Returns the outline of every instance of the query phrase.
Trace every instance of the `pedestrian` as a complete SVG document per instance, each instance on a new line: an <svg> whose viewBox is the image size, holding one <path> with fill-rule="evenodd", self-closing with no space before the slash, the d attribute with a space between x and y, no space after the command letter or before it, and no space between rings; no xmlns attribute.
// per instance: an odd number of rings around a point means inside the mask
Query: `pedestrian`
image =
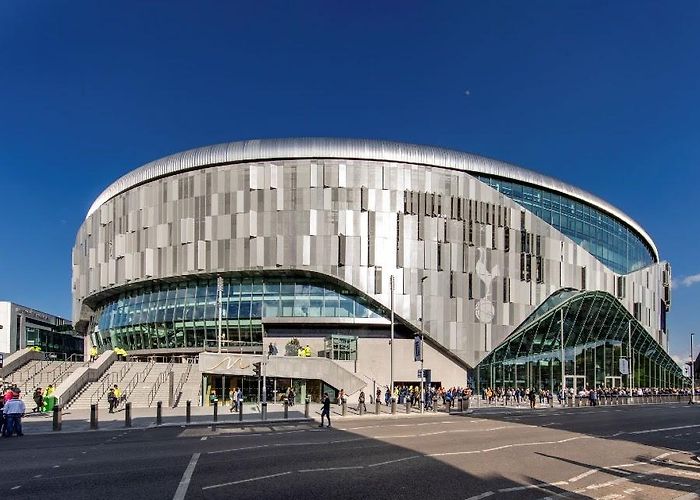
<svg viewBox="0 0 700 500"><path fill-rule="evenodd" d="M328 421L328 427L331 427L330 416L330 399L328 393L324 393L324 397L322 403L321 419L321 423L319 427L323 427L323 419L325 414Z"/></svg>
<svg viewBox="0 0 700 500"><path fill-rule="evenodd" d="M388 406L391 398L391 394L389 389L388 386L384 396L386 406Z"/></svg>
<svg viewBox="0 0 700 500"><path fill-rule="evenodd" d="M90 362L94 361L97 359L98 355L98 350L96 346L92 346L90 349L89 353L90 355Z"/></svg>
<svg viewBox="0 0 700 500"><path fill-rule="evenodd" d="M380 404L381 400L381 395L382 393L381 388L378 388L376 392L376 397L375 401Z"/></svg>
<svg viewBox="0 0 700 500"><path fill-rule="evenodd" d="M231 388L229 392L230 408L230 412L238 411L237 410L237 405L236 396L237 388Z"/></svg>
<svg viewBox="0 0 700 500"><path fill-rule="evenodd" d="M43 408L43 397L42 390L40 387L36 387L33 396L33 400L35 404L35 408L31 411L36 412L41 412Z"/></svg>
<svg viewBox="0 0 700 500"><path fill-rule="evenodd" d="M293 406L295 402L295 393L291 385L288 389L287 395L287 399L289 406Z"/></svg>
<svg viewBox="0 0 700 500"><path fill-rule="evenodd" d="M114 391L114 388L110 388L107 395L107 399L109 404L109 413L114 413L114 409L116 406L116 399Z"/></svg>
<svg viewBox="0 0 700 500"><path fill-rule="evenodd" d="M530 404L530 408L533 409L535 408L536 394L534 388L531 388L529 391L528 396Z"/></svg>
<svg viewBox="0 0 700 500"><path fill-rule="evenodd" d="M243 397L242 388L238 388L236 395L237 408L239 412L241 411L243 402Z"/></svg>
<svg viewBox="0 0 700 500"><path fill-rule="evenodd" d="M365 403L365 394L363 390L360 393L358 400L358 405L357 410L359 414L360 409L361 407L366 414L367 410Z"/></svg>
<svg viewBox="0 0 700 500"><path fill-rule="evenodd" d="M5 437L10 437L16 433L19 437L23 436L21 420L26 411L25 403L19 398L20 394L16 392L13 393L13 398L4 405L3 411L6 421L6 429L3 435Z"/></svg>

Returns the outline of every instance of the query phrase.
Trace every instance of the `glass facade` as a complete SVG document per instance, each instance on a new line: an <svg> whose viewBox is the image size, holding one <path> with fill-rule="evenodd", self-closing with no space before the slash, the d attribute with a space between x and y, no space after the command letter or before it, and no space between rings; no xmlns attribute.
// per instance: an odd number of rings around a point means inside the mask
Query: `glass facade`
<svg viewBox="0 0 700 500"><path fill-rule="evenodd" d="M28 322L25 327L26 347L38 347L44 352L62 353L67 355L83 353L83 338L77 335L72 329L71 325L51 326L45 326Z"/></svg>
<svg viewBox="0 0 700 500"><path fill-rule="evenodd" d="M570 289L556 293L543 304L555 304L542 314L535 313L477 365L478 384L482 389L488 387L529 387L557 391L561 388L562 370L561 318L563 317L564 365L567 388L581 389L610 386L671 388L683 387L683 376L680 368L662 348L613 296L605 292L583 292L573 293ZM621 374L619 359L629 357L631 344L631 375Z"/></svg>
<svg viewBox="0 0 700 500"><path fill-rule="evenodd" d="M653 252L633 230L604 212L583 202L540 188L499 178L482 175L477 175L478 179L518 203L577 243L616 273L626 274L647 266L655 262Z"/></svg>
<svg viewBox="0 0 700 500"><path fill-rule="evenodd" d="M207 280L202 278L173 284L153 284L136 290L124 292L98 308L89 330L92 334L94 344L101 348L123 347L128 350L166 348L202 348L217 341L217 287L215 279ZM262 317L320 318L377 318L384 317L363 298L333 287L328 283L305 278L284 278L267 276L259 278L224 278L222 303L222 340L225 345L254 345L262 343Z"/></svg>

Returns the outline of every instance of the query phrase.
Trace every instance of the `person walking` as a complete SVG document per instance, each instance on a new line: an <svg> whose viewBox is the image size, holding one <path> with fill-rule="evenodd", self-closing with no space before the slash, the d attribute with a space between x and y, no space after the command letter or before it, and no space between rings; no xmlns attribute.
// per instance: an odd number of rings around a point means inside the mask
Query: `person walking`
<svg viewBox="0 0 700 500"><path fill-rule="evenodd" d="M33 396L33 400L35 404L35 408L31 411L34 412L41 412L43 408L43 398L42 389L39 387L37 387L34 392Z"/></svg>
<svg viewBox="0 0 700 500"><path fill-rule="evenodd" d="M367 410L365 403L365 395L364 391L361 391L359 395L358 402L357 412L360 413L360 409L361 407L366 414Z"/></svg>
<svg viewBox="0 0 700 500"><path fill-rule="evenodd" d="M231 388L229 392L230 407L230 411L231 413L235 411L237 411L237 402L236 398L237 388Z"/></svg>
<svg viewBox="0 0 700 500"><path fill-rule="evenodd" d="M114 409L116 406L116 397L114 392L114 388L110 388L107 395L107 399L109 404L109 413L114 413Z"/></svg>
<svg viewBox="0 0 700 500"><path fill-rule="evenodd" d="M324 415L325 415L328 421L328 427L331 427L330 414L330 399L328 393L324 393L324 397L322 402L321 421L319 427L323 427Z"/></svg>
<svg viewBox="0 0 700 500"><path fill-rule="evenodd" d="M96 360L98 356L98 350L96 346L92 346L90 349L89 353L90 357L90 362L92 362Z"/></svg>
<svg viewBox="0 0 700 500"><path fill-rule="evenodd" d="M25 403L19 398L19 393L13 393L13 398L4 405L3 411L6 421L6 429L3 435L5 437L10 437L16 433L19 437L23 436L21 420L26 411Z"/></svg>
<svg viewBox="0 0 700 500"><path fill-rule="evenodd" d="M530 408L533 409L535 408L536 394L534 388L532 388L529 390L528 397L530 404Z"/></svg>

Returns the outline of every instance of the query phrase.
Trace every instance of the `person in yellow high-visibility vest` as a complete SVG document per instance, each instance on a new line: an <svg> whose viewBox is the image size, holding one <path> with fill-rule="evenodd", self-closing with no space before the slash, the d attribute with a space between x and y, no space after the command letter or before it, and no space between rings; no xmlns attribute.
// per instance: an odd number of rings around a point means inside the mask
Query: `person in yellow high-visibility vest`
<svg viewBox="0 0 700 500"><path fill-rule="evenodd" d="M304 348L304 356L306 357L310 357L311 355L311 349L309 345L307 344Z"/></svg>
<svg viewBox="0 0 700 500"><path fill-rule="evenodd" d="M89 351L90 359L91 362L96 360L98 356L98 350L96 346L92 346Z"/></svg>

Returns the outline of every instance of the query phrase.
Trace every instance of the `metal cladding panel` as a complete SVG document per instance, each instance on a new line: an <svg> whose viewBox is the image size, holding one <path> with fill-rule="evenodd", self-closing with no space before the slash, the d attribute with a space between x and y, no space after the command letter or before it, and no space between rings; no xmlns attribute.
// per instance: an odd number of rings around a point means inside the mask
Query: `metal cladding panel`
<svg viewBox="0 0 700 500"><path fill-rule="evenodd" d="M105 202L118 194L147 181L190 169L212 165L249 161L304 158L339 158L373 160L436 166L477 174L501 177L545 188L585 202L602 210L633 228L646 242L652 250L657 261L659 257L658 251L652 239L640 225L620 210L594 195L555 178L504 162L473 154L435 147L387 141L339 138L284 138L280 139L249 140L202 147L168 156L149 163L128 173L116 181L100 194L88 211L88 217Z"/></svg>

